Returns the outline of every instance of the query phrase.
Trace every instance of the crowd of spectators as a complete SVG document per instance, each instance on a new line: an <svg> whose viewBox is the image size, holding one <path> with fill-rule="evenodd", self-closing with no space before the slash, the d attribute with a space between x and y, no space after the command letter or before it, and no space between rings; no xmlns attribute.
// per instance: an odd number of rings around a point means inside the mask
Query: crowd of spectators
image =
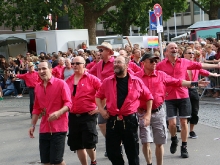
<svg viewBox="0 0 220 165"><path fill-rule="evenodd" d="M89 71L101 58L99 50L89 50L84 43L82 45L82 49L74 50L70 48L65 52L60 51L56 52L52 52L51 54L46 54L45 52L41 52L40 55L31 54L30 52L27 52L26 55L19 54L15 57L9 57L9 59L5 59L4 55L0 55L0 97L4 96L11 95L18 98L22 97L22 90L26 83L22 80L14 77L13 75L18 74L23 74L28 72L28 63L30 62L34 63L36 72L39 61L46 60L52 63L52 67L55 68L59 63L59 58L63 57L64 61L64 65L70 63L70 65L75 56L82 56L86 61L86 67ZM220 61L220 42L218 42L212 38L206 38L206 40L194 41L183 41L177 42L178 48L179 57L183 59L183 53L185 49L190 48L194 51L194 60L200 62L212 63L216 63ZM143 48L136 44L131 44L127 37L128 42L123 49L123 47L114 48L114 57L119 56L117 55L122 54L124 50L131 59L137 66L142 67L142 65L140 61L143 54L152 51L150 48ZM218 90L207 90L206 96L219 97L220 93ZM219 79L215 78L211 80L210 88L218 88L219 84ZM155 56L161 57L159 48L154 48L153 52ZM166 44L163 45L164 51L164 56L166 56ZM216 72L216 70L209 70L212 72ZM64 60L69 58L69 62Z"/></svg>

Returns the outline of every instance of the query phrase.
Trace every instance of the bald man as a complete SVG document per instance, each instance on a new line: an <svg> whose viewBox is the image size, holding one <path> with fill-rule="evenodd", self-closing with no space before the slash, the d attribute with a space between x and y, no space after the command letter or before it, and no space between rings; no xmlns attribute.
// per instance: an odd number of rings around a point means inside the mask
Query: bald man
<svg viewBox="0 0 220 165"><path fill-rule="evenodd" d="M176 152L178 143L178 139L176 133L176 122L177 112L179 112L180 121L182 130L181 131L182 146L181 147L181 157L183 158L187 158L189 157L187 149L188 127L187 120L191 115L191 106L188 91L188 89L184 87L178 87L170 86L166 88L166 97L165 99L167 111L167 117L169 121L169 129L171 136L171 140L172 142L170 147L170 151L173 155ZM220 64L220 63L216 64L199 63L182 58L178 58L178 48L176 44L175 43L171 43L167 46L166 53L166 59L165 59L159 63L158 64L156 69L158 70L162 70L163 71L169 75L177 79L182 79L182 80L186 79L187 70L199 70L203 68L207 69L210 68L219 68ZM192 86L198 86L198 83L194 82Z"/></svg>
<svg viewBox="0 0 220 165"><path fill-rule="evenodd" d="M85 61L83 57L78 56L73 59L72 63L74 74L65 81L69 87L72 95L71 97L73 104L72 108L70 109L69 118L69 127L68 144L71 151L76 151L81 164L83 165L87 165L87 153L91 160L91 164L93 165L97 164L96 159L96 145L98 141L98 135L96 127L98 112L95 101L95 95L101 85L101 81L96 77L92 75L85 71Z"/></svg>

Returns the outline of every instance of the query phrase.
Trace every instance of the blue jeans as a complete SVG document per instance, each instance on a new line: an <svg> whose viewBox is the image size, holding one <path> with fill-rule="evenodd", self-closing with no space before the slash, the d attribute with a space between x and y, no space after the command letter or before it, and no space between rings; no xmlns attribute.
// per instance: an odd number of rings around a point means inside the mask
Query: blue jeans
<svg viewBox="0 0 220 165"><path fill-rule="evenodd" d="M12 94L14 91L14 89L4 89L2 90L3 92L3 96L7 96Z"/></svg>

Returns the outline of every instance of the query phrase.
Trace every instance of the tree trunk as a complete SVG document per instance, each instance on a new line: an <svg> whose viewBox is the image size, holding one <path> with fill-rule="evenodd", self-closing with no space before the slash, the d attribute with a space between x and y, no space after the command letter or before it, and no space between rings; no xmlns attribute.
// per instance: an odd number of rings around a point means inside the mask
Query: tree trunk
<svg viewBox="0 0 220 165"><path fill-rule="evenodd" d="M211 1L210 5L209 18L209 20L213 20L218 19L218 10L220 7L220 6L216 5L214 1L213 4Z"/></svg>
<svg viewBox="0 0 220 165"><path fill-rule="evenodd" d="M121 25L122 29L122 35L125 36L129 36L130 35L129 31L130 25L129 23L125 23Z"/></svg>
<svg viewBox="0 0 220 165"><path fill-rule="evenodd" d="M96 24L98 17L97 18L95 14L93 14L93 13L90 9L90 7L84 6L84 28L87 29L88 29L89 39L89 44L92 45L96 45Z"/></svg>

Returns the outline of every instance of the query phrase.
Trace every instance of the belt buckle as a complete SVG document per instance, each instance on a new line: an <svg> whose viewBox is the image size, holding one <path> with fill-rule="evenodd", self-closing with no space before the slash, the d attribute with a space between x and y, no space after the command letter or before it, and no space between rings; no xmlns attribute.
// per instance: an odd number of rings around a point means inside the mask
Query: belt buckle
<svg viewBox="0 0 220 165"><path fill-rule="evenodd" d="M76 114L76 117L80 117L82 115L80 114Z"/></svg>
<svg viewBox="0 0 220 165"><path fill-rule="evenodd" d="M119 116L117 116L117 120L121 121L122 119L119 118Z"/></svg>

